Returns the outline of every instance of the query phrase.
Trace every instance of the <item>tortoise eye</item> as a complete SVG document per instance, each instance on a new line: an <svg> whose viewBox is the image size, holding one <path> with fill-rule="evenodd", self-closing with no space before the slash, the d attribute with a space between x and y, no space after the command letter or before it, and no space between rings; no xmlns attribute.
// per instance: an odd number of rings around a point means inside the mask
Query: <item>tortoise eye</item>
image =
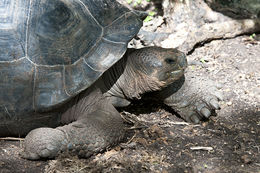
<svg viewBox="0 0 260 173"><path fill-rule="evenodd" d="M166 58L165 61L167 64L175 64L176 62L174 59L170 58Z"/></svg>

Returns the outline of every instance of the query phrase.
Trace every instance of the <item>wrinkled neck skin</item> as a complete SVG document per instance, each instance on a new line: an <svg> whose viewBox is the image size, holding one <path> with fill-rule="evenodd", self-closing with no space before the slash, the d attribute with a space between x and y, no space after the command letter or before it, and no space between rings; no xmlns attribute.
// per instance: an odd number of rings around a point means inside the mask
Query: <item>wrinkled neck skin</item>
<svg viewBox="0 0 260 173"><path fill-rule="evenodd" d="M146 70L142 65L141 57L136 57L132 54L126 53L123 58L112 67L108 71L103 74L102 79L103 84L101 88L102 92L103 92L104 96L109 97L113 96L125 99L131 100L140 99L143 93L160 90L164 86L164 82L159 80L150 73L149 75L146 74Z"/></svg>

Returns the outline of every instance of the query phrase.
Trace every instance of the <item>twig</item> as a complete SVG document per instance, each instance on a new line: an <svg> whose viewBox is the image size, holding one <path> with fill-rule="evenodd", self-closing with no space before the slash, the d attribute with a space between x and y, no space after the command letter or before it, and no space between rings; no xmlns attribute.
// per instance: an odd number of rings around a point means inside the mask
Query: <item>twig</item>
<svg viewBox="0 0 260 173"><path fill-rule="evenodd" d="M127 144L131 143L134 138L136 137L136 133L131 137L132 138L125 143Z"/></svg>
<svg viewBox="0 0 260 173"><path fill-rule="evenodd" d="M198 146L194 147L190 147L191 150L202 150L211 151L214 149L211 147L207 147Z"/></svg>
<svg viewBox="0 0 260 173"><path fill-rule="evenodd" d="M175 125L190 125L190 123L184 122L167 122L167 123Z"/></svg>
<svg viewBox="0 0 260 173"><path fill-rule="evenodd" d="M91 167L88 165L86 166L85 166L79 169L78 172L79 172L85 169Z"/></svg>
<svg viewBox="0 0 260 173"><path fill-rule="evenodd" d="M148 126L144 125L145 126L141 126L137 127L135 126L128 128L128 130L132 130L141 129L148 128Z"/></svg>
<svg viewBox="0 0 260 173"><path fill-rule="evenodd" d="M255 165L260 166L260 163L254 163Z"/></svg>
<svg viewBox="0 0 260 173"><path fill-rule="evenodd" d="M20 138L10 137L3 137L5 138L0 138L0 140L13 141L24 141L24 138Z"/></svg>

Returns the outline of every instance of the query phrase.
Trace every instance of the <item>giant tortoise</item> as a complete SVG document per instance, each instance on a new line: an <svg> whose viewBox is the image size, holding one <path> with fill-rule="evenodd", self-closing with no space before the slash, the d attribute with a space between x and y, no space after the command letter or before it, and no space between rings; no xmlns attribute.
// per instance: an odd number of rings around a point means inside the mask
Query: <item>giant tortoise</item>
<svg viewBox="0 0 260 173"><path fill-rule="evenodd" d="M208 118L214 110L219 108L217 89L212 89L204 92L204 88L198 93L193 81L185 79L184 72L187 65L185 54L175 49L165 49L157 47L150 47L134 50L127 50L127 44L137 33L142 25L142 19L146 16L141 12L131 10L114 0L0 0L0 128L0 136L26 136L23 157L30 159L51 158L55 157L59 152L70 151L76 152L80 157L87 157L119 142L124 135L124 129L123 122L119 113L115 108L129 105L132 100L140 99L144 93L154 93L156 99L160 100L175 109L185 120L197 123L204 117Z"/></svg>

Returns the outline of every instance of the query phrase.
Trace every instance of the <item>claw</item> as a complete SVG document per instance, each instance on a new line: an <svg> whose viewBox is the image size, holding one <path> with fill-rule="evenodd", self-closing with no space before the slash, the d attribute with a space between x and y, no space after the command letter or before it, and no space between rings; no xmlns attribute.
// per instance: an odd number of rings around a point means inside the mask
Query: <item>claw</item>
<svg viewBox="0 0 260 173"><path fill-rule="evenodd" d="M209 102L210 104L215 110L219 110L220 108L219 104L217 103L219 102L214 99L213 99Z"/></svg>
<svg viewBox="0 0 260 173"><path fill-rule="evenodd" d="M221 92L217 91L213 94L218 98L218 100L222 101L223 100L223 96Z"/></svg>
<svg viewBox="0 0 260 173"><path fill-rule="evenodd" d="M200 122L199 118L195 115L193 114L190 119L191 119L192 122L198 124Z"/></svg>
<svg viewBox="0 0 260 173"><path fill-rule="evenodd" d="M210 110L208 110L208 109L204 107L204 108L201 109L200 112L204 117L209 118L211 114Z"/></svg>

